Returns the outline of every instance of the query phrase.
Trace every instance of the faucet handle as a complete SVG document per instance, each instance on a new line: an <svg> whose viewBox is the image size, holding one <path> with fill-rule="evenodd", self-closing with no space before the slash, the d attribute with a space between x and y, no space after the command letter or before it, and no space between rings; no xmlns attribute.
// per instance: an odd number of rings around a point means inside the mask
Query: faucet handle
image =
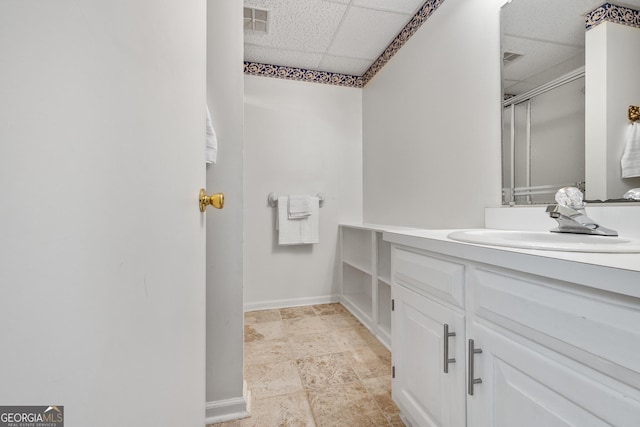
<svg viewBox="0 0 640 427"><path fill-rule="evenodd" d="M555 196L555 200L559 205L569 207L575 209L584 209L584 204L583 200L584 198L583 194L577 187L563 187L556 192Z"/></svg>
<svg viewBox="0 0 640 427"><path fill-rule="evenodd" d="M598 235L609 236L618 236L618 233L614 230L601 226L586 215L584 208L577 209L572 207L557 204L553 205L548 205L545 212L552 218L558 222L558 227L550 230L551 232Z"/></svg>

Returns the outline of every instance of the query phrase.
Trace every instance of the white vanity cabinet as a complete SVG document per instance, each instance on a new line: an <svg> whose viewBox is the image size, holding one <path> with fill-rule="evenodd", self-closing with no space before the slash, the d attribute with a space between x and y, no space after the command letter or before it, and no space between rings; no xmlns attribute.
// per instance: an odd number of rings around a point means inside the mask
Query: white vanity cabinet
<svg viewBox="0 0 640 427"><path fill-rule="evenodd" d="M480 378L482 383L474 385L474 396L467 396L468 426L562 427L569 426L583 427L594 426L638 426L640 422L640 411L638 391L545 348L532 349L533 343L518 342L489 327L474 323L469 326L468 336L473 336L474 344L483 351L469 361L474 363L474 378Z"/></svg>
<svg viewBox="0 0 640 427"><path fill-rule="evenodd" d="M405 238L402 245L392 244L392 295L394 307L392 319L393 399L413 427L432 426L506 427L605 426L640 426L640 299L553 278L557 265L534 256L506 262L513 254L501 258L498 250L459 244L434 244L434 250L407 246ZM640 285L640 273L624 276ZM531 274L536 268L526 262L540 263L540 274ZM515 270L512 266L529 265L528 272ZM602 281L611 280L607 269L602 269ZM445 324L454 335L445 337ZM566 268L580 268L576 264L567 263ZM445 359L455 359L455 363L445 364Z"/></svg>
<svg viewBox="0 0 640 427"><path fill-rule="evenodd" d="M545 426L640 426L640 332L636 329L640 322L640 300L553 279L475 263L468 263L466 286L469 303L467 335L482 352L468 358L468 365L474 364L474 377L483 379L468 399L468 425L488 426L515 425L524 427ZM604 274L602 280L610 280Z"/></svg>
<svg viewBox="0 0 640 427"><path fill-rule="evenodd" d="M393 302L392 343L393 371L392 390L393 398L406 416L419 426L465 426L465 397L463 392L465 381L465 316L463 306L464 265L441 258L428 257L407 249L393 248L393 283L392 294Z"/></svg>
<svg viewBox="0 0 640 427"><path fill-rule="evenodd" d="M430 426L463 426L465 421L465 399L460 390L464 388L465 375L464 362L464 316L458 312L404 287L398 286L393 289L394 311L392 334L393 338L392 352L394 364L393 375L393 397L404 413L421 425Z"/></svg>

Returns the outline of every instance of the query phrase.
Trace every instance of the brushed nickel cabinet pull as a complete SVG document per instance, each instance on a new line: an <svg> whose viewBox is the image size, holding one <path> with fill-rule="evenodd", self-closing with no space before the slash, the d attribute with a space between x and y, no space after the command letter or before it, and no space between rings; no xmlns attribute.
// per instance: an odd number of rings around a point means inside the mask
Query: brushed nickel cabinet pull
<svg viewBox="0 0 640 427"><path fill-rule="evenodd" d="M449 338L457 336L455 332L449 332L449 325L445 323L444 325L444 331L443 335L444 341L444 373L448 373L449 367L449 363L455 363L457 359L453 358L449 358Z"/></svg>
<svg viewBox="0 0 640 427"><path fill-rule="evenodd" d="M469 338L468 343L469 344L468 351L468 394L472 396L474 395L474 385L483 383L481 378L474 378L474 358L475 354L482 354L482 349L478 348L477 350L474 346L474 340Z"/></svg>

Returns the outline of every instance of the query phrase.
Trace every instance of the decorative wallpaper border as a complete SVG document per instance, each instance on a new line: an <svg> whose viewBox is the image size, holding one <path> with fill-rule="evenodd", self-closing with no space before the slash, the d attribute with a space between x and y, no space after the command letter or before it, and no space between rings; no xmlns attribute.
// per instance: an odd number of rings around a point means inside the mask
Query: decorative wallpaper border
<svg viewBox="0 0 640 427"><path fill-rule="evenodd" d="M426 0L422 7L418 11L409 22L394 39L372 65L363 75L363 85L366 85L381 68L387 63L427 20L445 0Z"/></svg>
<svg viewBox="0 0 640 427"><path fill-rule="evenodd" d="M640 28L640 11L631 8L608 3L607 2L587 14L585 18L585 28L588 30L606 21L634 27L636 28Z"/></svg>
<svg viewBox="0 0 640 427"><path fill-rule="evenodd" d="M279 78L284 79L319 83L359 88L363 87L363 81L362 77L337 73L319 71L290 67L250 62L244 62L244 74L257 76Z"/></svg>
<svg viewBox="0 0 640 427"><path fill-rule="evenodd" d="M290 67L250 62L244 62L244 73L249 75L278 78L343 86L361 88L365 86L373 77L400 49L415 33L422 25L445 0L426 0L419 10L370 67L362 76L356 76Z"/></svg>

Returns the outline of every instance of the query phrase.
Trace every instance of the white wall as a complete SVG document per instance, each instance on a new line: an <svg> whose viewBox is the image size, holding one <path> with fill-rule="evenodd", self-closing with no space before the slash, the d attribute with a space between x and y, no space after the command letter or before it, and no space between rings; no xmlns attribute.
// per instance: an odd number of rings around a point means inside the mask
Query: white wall
<svg viewBox="0 0 640 427"><path fill-rule="evenodd" d="M363 94L364 176L364 219L368 222L434 228L483 227L484 208L501 204L501 115L499 9L505 0L446 0L380 72L365 86Z"/></svg>
<svg viewBox="0 0 640 427"><path fill-rule="evenodd" d="M0 8L0 181L3 190L0 202L0 343L0 405L64 405L66 426L202 426L204 419L205 361L205 223L197 207L197 192L204 182L205 3L198 1L60 0L52 1L1 1Z"/></svg>
<svg viewBox="0 0 640 427"><path fill-rule="evenodd" d="M218 162L207 167L207 193L221 192L225 193L225 204L222 210L208 208L207 223L207 422L213 422L237 417L246 411L246 403L242 395L243 387L243 88L243 54L242 3L234 0L209 0L207 6L207 100L218 139Z"/></svg>
<svg viewBox="0 0 640 427"><path fill-rule="evenodd" d="M245 76L245 307L249 309L271 306L298 305L326 301L337 293L335 261L339 221L360 221L362 217L362 90L358 89L251 76ZM271 192L282 194L309 194L324 193L326 200L324 207L320 209L320 244L282 247L277 245L277 235L274 229L275 209L267 206L267 196Z"/></svg>
<svg viewBox="0 0 640 427"><path fill-rule="evenodd" d="M586 32L586 154L586 194L589 199L610 199L621 198L628 189L640 187L640 178L622 179L620 162L625 144L625 134L630 124L627 118L628 105L638 105L640 101L640 81L637 70L640 69L640 29L609 22L605 22Z"/></svg>

